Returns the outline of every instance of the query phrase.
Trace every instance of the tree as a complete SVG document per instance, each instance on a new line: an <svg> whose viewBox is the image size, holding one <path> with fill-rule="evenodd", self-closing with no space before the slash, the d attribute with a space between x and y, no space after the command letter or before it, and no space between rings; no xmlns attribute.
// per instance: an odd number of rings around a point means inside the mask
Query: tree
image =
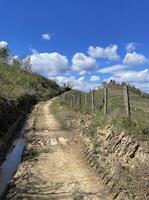
<svg viewBox="0 0 149 200"><path fill-rule="evenodd" d="M102 82L102 86L103 88L107 86L107 82L103 81L105 82Z"/></svg>
<svg viewBox="0 0 149 200"><path fill-rule="evenodd" d="M3 62L7 63L8 61L10 56L10 52L8 48L7 47L7 46L3 47L0 47L0 60Z"/></svg>
<svg viewBox="0 0 149 200"><path fill-rule="evenodd" d="M19 60L14 58L12 62L12 66L19 68L21 67L21 64Z"/></svg>
<svg viewBox="0 0 149 200"><path fill-rule="evenodd" d="M69 81L66 83L66 87L72 89L73 87L73 83Z"/></svg>
<svg viewBox="0 0 149 200"><path fill-rule="evenodd" d="M30 72L32 72L32 66L30 62L30 56L28 56L23 59L23 63L22 68L27 71Z"/></svg>
<svg viewBox="0 0 149 200"><path fill-rule="evenodd" d="M109 83L111 85L116 85L116 84L115 80L111 79Z"/></svg>

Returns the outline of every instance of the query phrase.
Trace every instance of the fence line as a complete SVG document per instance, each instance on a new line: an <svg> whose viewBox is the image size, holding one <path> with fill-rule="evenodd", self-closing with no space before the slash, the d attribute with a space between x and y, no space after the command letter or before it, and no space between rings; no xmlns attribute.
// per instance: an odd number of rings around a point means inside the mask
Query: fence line
<svg viewBox="0 0 149 200"><path fill-rule="evenodd" d="M125 109L128 116L130 116L130 103L129 92L128 85L127 85L125 86L124 87L124 99Z"/></svg>
<svg viewBox="0 0 149 200"><path fill-rule="evenodd" d="M84 96L84 104L86 107L87 101L87 95L85 91Z"/></svg>
<svg viewBox="0 0 149 200"><path fill-rule="evenodd" d="M92 112L95 112L95 99L94 90L92 90Z"/></svg>
<svg viewBox="0 0 149 200"><path fill-rule="evenodd" d="M108 88L106 86L104 89L104 114L107 115L108 111Z"/></svg>
<svg viewBox="0 0 149 200"><path fill-rule="evenodd" d="M88 93L84 92L84 93L72 90L72 91L66 93L61 95L61 100L67 103L71 108L77 110L82 111L97 112L95 111L101 112L105 115L111 115L114 119L114 117L125 116L138 118L140 120L144 120L145 117L146 121L149 117L149 95L147 99L147 97L141 97L139 93L134 93L129 86L125 85L120 87L105 87L96 91L94 90Z"/></svg>

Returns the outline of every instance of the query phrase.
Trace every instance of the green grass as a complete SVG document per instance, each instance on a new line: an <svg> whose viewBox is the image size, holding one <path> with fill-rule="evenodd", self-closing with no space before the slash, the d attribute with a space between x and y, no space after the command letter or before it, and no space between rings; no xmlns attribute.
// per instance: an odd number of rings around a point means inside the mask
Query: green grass
<svg viewBox="0 0 149 200"><path fill-rule="evenodd" d="M8 149L12 141L15 137L16 136L16 132L15 130L13 135L11 128L13 124L17 121L20 122L16 119L22 118L20 117L24 118L26 114L30 111L31 107L36 103L41 100L46 100L56 96L63 92L69 88L63 88L59 86L53 81L45 78L39 75L34 73L30 73L24 70L19 67L10 65L0 62L0 142L1 140L0 146L0 150L4 152L6 152Z"/></svg>
<svg viewBox="0 0 149 200"><path fill-rule="evenodd" d="M45 99L50 98L60 93L61 92L61 88L53 81L47 79L41 76L36 74L32 74L17 67L8 65L9 64L0 63L0 96L11 99L15 99L14 100L21 96L27 95L34 96L39 100L40 99Z"/></svg>
<svg viewBox="0 0 149 200"><path fill-rule="evenodd" d="M103 93L103 89L98 89L100 90L95 91L95 107L96 111L94 116L92 119L92 127L90 131L92 135L95 129L99 126L103 127L110 124L112 126L116 128L120 131L125 131L125 133L134 136L139 137L142 139L149 139L149 95L141 92L133 87L129 87L130 95L131 114L130 119L127 115L125 110L123 92L123 86L118 86L117 88L116 84L113 88L113 86L109 86L108 93L109 98L108 99L108 115L104 117L103 110L103 99L104 95ZM72 91L71 94L72 95L82 96L82 103L81 110L78 103L72 107L70 104L69 109L72 109L71 110L85 114L86 113L91 113L91 93L87 93L87 102L85 107L84 95L85 94L77 91Z"/></svg>
<svg viewBox="0 0 149 200"><path fill-rule="evenodd" d="M70 89L69 88L59 86L55 82L37 74L26 71L22 69L16 64L11 65L4 63L0 61L0 153L0 164L2 163L12 143L19 133L20 129L26 118L26 114L30 112L33 105L42 100L47 100L60 94ZM35 157L32 154L31 157Z"/></svg>

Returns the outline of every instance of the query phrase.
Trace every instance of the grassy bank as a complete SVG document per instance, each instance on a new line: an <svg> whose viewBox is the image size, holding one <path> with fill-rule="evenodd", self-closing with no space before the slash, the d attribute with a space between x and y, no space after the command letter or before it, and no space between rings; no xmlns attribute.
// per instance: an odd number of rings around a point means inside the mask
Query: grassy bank
<svg viewBox="0 0 149 200"><path fill-rule="evenodd" d="M85 130L85 134L89 134L92 138L96 132L97 128L100 127L101 129L107 126L111 126L119 132L123 132L127 135L129 135L133 137L135 137L141 140L149 140L149 130L148 117L149 113L144 111L140 109L132 109L132 111L131 118L127 117L125 113L119 108L115 110L111 113L105 116L102 111L101 109L95 111L97 112L91 112L88 108L84 107L83 106L81 110L77 105L72 107L71 103L67 103L64 99L60 99L55 102L53 107L53 111L58 119L63 121L65 124L65 118L69 117L69 118L73 117L75 118L78 116L82 116L90 119L90 126ZM140 98L143 102L143 98L140 97ZM76 90L75 93L76 95Z"/></svg>
<svg viewBox="0 0 149 200"><path fill-rule="evenodd" d="M16 100L16 99L26 95L34 96L37 100L50 98L60 93L62 88L58 86L55 82L47 79L39 75L32 73L30 73L24 70L19 67L8 65L9 64L0 63L0 96L11 99Z"/></svg>
<svg viewBox="0 0 149 200"><path fill-rule="evenodd" d="M64 124L65 128L69 128L73 132L77 134L81 134L84 142L85 142L87 149L85 152L85 157L92 168L93 167L98 172L100 176L107 185L110 191L114 192L118 199L134 199L138 200L143 199L148 199L148 182L143 182L148 176L148 170L149 162L148 164L149 157L148 150L149 136L143 134L139 126L131 122L126 118L118 118L115 122L101 114L100 112L92 113L82 111L82 112L75 110L63 101L62 102L60 99L53 102L52 110L54 115L60 122ZM129 130L131 135L132 136L128 136Z"/></svg>
<svg viewBox="0 0 149 200"><path fill-rule="evenodd" d="M60 87L53 81L47 79L39 75L32 73L26 71L16 66L10 65L0 62L0 152L1 150L0 157L1 157L0 162L3 160L5 154L8 150L16 134L16 130L17 124L19 124L27 113L29 112L31 108L37 101L44 100L54 97L63 92L65 89Z"/></svg>
<svg viewBox="0 0 149 200"><path fill-rule="evenodd" d="M130 108L130 113L131 111L130 117L128 117L125 109L124 98L124 90L123 85L108 85L108 104L107 115L104 115L104 92L103 88L100 88L94 92L94 104L95 112L92 112L92 93L90 92L85 94L85 93L77 91L72 91L69 95L61 97L61 101L67 105L71 111L78 112L84 114L94 114L91 121L92 125L91 129L97 128L98 126L102 128L108 125L110 125L119 130L117 131L125 131L125 133L133 136L138 137L141 139L149 139L149 102L149 94L144 93L137 89L129 85Z"/></svg>

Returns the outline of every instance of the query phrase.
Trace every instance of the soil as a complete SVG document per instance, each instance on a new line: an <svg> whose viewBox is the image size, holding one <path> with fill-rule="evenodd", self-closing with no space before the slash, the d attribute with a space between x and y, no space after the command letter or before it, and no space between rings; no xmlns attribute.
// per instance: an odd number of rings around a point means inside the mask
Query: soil
<svg viewBox="0 0 149 200"><path fill-rule="evenodd" d="M62 124L56 120L51 111L52 101L44 101L36 105L29 119L26 129L25 137L27 141L27 145L24 153L23 160L17 171L15 176L11 182L9 191L6 199L17 200L15 199L32 200L44 199L53 200L82 200L111 200L112 198L108 193L104 184L93 169L89 166L87 162L84 158L82 153L84 146L79 134L75 134L69 130L64 129Z"/></svg>

